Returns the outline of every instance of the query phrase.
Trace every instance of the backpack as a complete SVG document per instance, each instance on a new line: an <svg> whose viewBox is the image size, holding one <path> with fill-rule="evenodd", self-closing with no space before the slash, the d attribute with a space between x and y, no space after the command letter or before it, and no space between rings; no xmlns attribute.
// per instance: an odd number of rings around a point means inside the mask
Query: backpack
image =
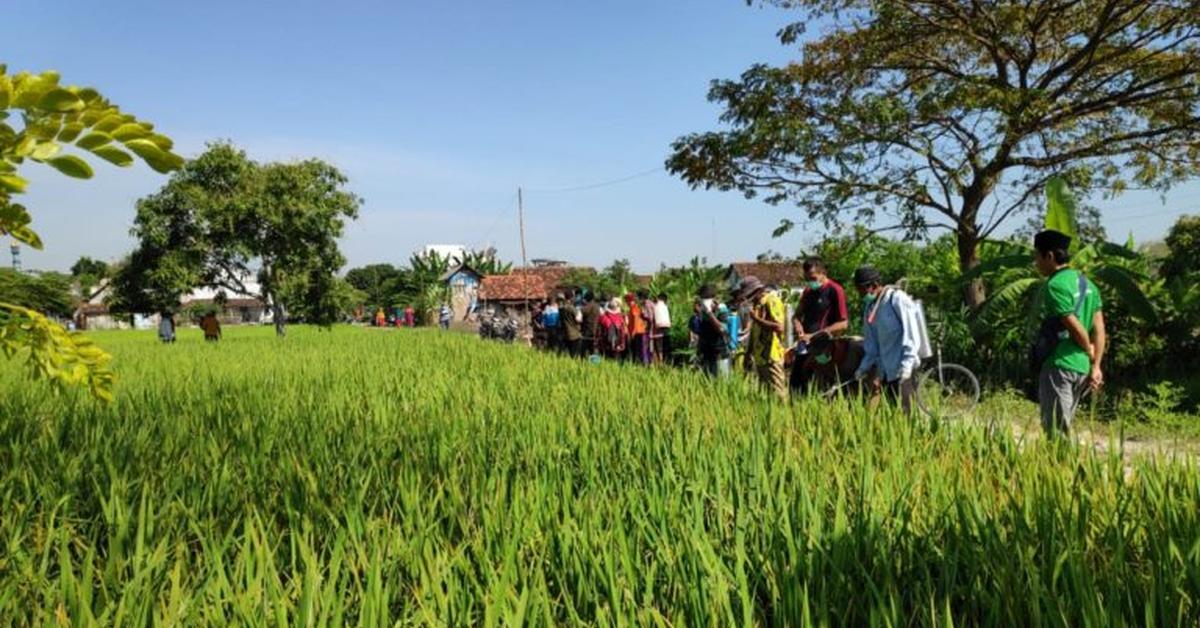
<svg viewBox="0 0 1200 628"><path fill-rule="evenodd" d="M623 350L623 340L620 325L612 319L606 316L602 321L604 329L604 345L607 351L614 354L618 353Z"/></svg>

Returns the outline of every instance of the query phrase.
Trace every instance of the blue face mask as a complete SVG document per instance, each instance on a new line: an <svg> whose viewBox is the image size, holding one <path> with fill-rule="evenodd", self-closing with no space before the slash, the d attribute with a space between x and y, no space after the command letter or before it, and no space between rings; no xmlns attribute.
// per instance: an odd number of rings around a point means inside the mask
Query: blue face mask
<svg viewBox="0 0 1200 628"><path fill-rule="evenodd" d="M808 287L813 290L820 289L823 283L819 281L808 281Z"/></svg>
<svg viewBox="0 0 1200 628"><path fill-rule="evenodd" d="M868 293L863 296L863 301L864 305L869 306L876 300L877 295L873 293Z"/></svg>

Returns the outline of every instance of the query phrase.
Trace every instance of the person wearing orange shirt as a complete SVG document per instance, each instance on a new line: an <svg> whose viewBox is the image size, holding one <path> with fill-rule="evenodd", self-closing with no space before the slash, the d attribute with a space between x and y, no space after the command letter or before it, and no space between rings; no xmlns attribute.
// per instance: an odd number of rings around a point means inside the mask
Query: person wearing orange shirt
<svg viewBox="0 0 1200 628"><path fill-rule="evenodd" d="M626 326L629 336L629 358L643 364L649 364L649 355L645 345L647 330L646 320L636 297L633 293L626 293L625 298L628 309L626 316L628 321Z"/></svg>

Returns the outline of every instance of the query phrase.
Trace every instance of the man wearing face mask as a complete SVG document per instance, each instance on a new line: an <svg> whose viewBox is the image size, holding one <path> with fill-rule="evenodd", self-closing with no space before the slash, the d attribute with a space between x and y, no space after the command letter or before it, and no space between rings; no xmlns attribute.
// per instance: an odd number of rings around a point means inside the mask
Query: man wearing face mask
<svg viewBox="0 0 1200 628"><path fill-rule="evenodd" d="M884 286L881 274L873 267L866 266L858 268L854 275L855 285L864 302L863 324L864 336L864 356L855 376L861 380L874 372L869 384L873 393L886 392L889 399L899 399L906 414L911 414L915 393L914 373L919 365L920 331L921 324L917 304L909 295L892 286Z"/></svg>
<svg viewBox="0 0 1200 628"><path fill-rule="evenodd" d="M833 347L832 343L822 342L823 351L819 357L812 349L813 340L820 336L827 336L831 339L848 329L848 312L844 290L838 283L828 278L825 264L820 258L809 258L802 264L807 282L799 305L792 320L796 341L796 355L790 375L790 387L794 393L806 388L811 380L813 372L811 361L820 358L828 359Z"/></svg>

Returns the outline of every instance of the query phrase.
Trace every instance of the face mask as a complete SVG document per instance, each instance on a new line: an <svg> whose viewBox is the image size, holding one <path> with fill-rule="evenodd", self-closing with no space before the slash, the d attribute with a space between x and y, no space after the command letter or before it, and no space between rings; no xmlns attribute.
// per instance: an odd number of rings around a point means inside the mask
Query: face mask
<svg viewBox="0 0 1200 628"><path fill-rule="evenodd" d="M876 299L877 295L873 293L868 293L863 296L864 305L870 306Z"/></svg>
<svg viewBox="0 0 1200 628"><path fill-rule="evenodd" d="M821 288L822 282L813 280L808 282L808 287L813 290L817 290Z"/></svg>
<svg viewBox="0 0 1200 628"><path fill-rule="evenodd" d="M701 302L704 309L708 311L713 310L714 306L715 299L703 299Z"/></svg>

